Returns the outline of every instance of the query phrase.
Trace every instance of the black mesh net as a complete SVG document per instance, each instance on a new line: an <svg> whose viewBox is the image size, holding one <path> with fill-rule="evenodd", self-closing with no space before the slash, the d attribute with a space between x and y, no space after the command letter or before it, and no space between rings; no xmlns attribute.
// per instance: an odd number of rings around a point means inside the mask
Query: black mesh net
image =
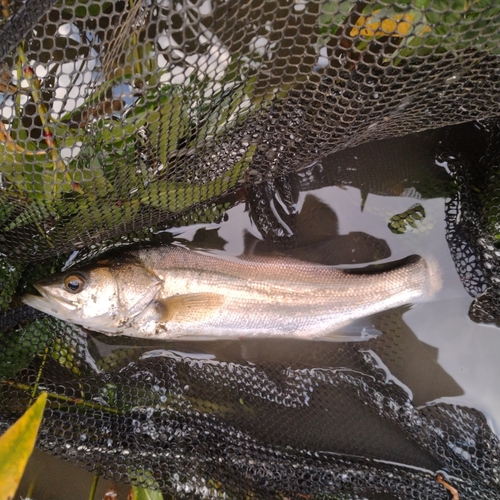
<svg viewBox="0 0 500 500"><path fill-rule="evenodd" d="M330 152L372 140L498 115L497 30L500 19L495 2L423 0L372 3L345 1L325 2L64 2L49 9L51 2L8 3L3 12L5 38L21 21L34 26L2 60L2 136L1 247L4 251L37 259L164 223L170 217L244 186L300 169ZM39 18L41 5L45 3L48 11Z"/></svg>
<svg viewBox="0 0 500 500"><path fill-rule="evenodd" d="M402 385L389 380L387 370L379 355L397 370L398 360L394 357L394 332L398 331L397 313L383 340L369 341L360 348L352 344L338 344L332 349L310 346L316 355L314 367L308 367L300 355L301 346L297 346L293 362L246 362L233 352L226 355L234 361L212 361L197 354L175 351L176 346L129 344L125 347L109 344L109 338L86 339L81 332L51 319L38 319L28 328L14 330L3 338L3 377L12 376L2 385L3 427L26 407L38 389L47 391L50 399L37 446L107 477L160 489L177 497L253 496L257 498L299 497L303 495L324 498L447 498L447 490L436 481L435 472L445 468L463 498L494 498L498 492L498 440L479 411L442 403L416 408ZM34 358L27 371L8 364L10 359ZM99 369L99 375L90 374L89 364Z"/></svg>
<svg viewBox="0 0 500 500"><path fill-rule="evenodd" d="M472 135L479 146L477 150L459 147L460 134L449 138L449 148L455 148L455 153L444 150L441 160L446 163L460 187L456 195L448 203L447 211L448 241L456 266L466 290L475 298L470 309L470 318L477 322L499 324L498 306L499 290L498 274L499 242L497 209L498 203L498 185L499 131L497 121L486 121L465 127L463 133Z"/></svg>
<svg viewBox="0 0 500 500"><path fill-rule="evenodd" d="M304 240L315 220L349 260L330 254L325 264L360 264L388 258L392 253L384 241L362 233L339 234L337 219L321 205L303 205L315 215L303 223L296 210L299 192L330 184L359 188L364 203L368 194L413 196L416 202L386 218L393 235L424 230L427 218L421 199L446 197L447 236L453 259L466 290L475 297L470 314L475 321L499 324L498 171L500 96L500 9L494 0L267 1L105 0L2 1L0 24L0 312L0 426L5 430L43 390L50 395L37 446L106 477L159 489L174 498L445 499L491 499L499 495L499 442L482 413L472 408L433 401L434 371L419 368L419 356L437 356L421 346L403 320L404 306L375 317L382 336L360 344L290 342L286 357L272 340L251 341L246 347L266 356L251 356L238 344L221 341L215 344L108 338L20 306L20 296L41 278L62 268L70 254L72 263L87 262L107 249L135 243L166 242L165 228L222 221L227 209L243 202L262 239L245 243L257 253L284 251L303 260L315 260L324 240ZM392 156L379 162L368 141L390 139ZM353 168L348 148L353 147L373 168ZM412 369L420 383L409 392L403 380ZM408 147L419 149L419 162L407 162ZM205 230L205 245L216 249L220 242ZM420 131L421 143L402 137ZM448 394L458 390L448 379Z"/></svg>

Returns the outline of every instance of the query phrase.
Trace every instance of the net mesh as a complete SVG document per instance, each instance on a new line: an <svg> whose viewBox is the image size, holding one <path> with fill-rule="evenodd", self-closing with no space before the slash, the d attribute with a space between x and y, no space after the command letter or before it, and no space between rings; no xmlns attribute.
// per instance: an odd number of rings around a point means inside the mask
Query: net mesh
<svg viewBox="0 0 500 500"><path fill-rule="evenodd" d="M455 153L451 156L449 151L443 153L442 161L446 163L460 187L456 195L448 202L446 219L448 228L448 241L456 266L466 290L475 298L469 312L470 318L479 323L489 323L498 325L500 321L498 309L499 287L498 275L499 255L499 239L497 209L498 205L498 173L499 133L497 121L488 120L463 129L465 134L471 134L481 147L482 154L459 146L460 135L449 139L449 147L455 147Z"/></svg>
<svg viewBox="0 0 500 500"><path fill-rule="evenodd" d="M498 9L490 0L446 2L439 0L363 3L340 0L333 2L64 2L48 10L4 59L0 83L3 89L1 144L3 157L1 203L2 249L19 256L37 259L164 223L167 218L242 187L298 170L330 152L372 140L498 115L498 99L488 97L498 95ZM28 8L14 1L4 8L4 31L12 24Z"/></svg>
<svg viewBox="0 0 500 500"><path fill-rule="evenodd" d="M218 498L447 499L451 491L435 479L438 470L460 491L460 498L495 498L499 489L499 443L480 411L442 403L423 405L431 399L409 394L401 380L410 361L397 350L404 336L411 337L398 309L378 319L385 335L361 345L308 346L308 358L302 358L303 344L298 344L286 361L249 361L227 346L226 359L211 360L197 355L205 347L193 345L189 353L174 344L130 341L125 346L19 306L19 296L38 279L61 268L69 252L80 250L79 259L88 260L110 246L150 240L165 227L222 220L226 209L244 198L266 244L292 250L297 247L296 178L311 188L324 156L364 143L476 120L482 121L453 132L430 153L453 174L454 185L442 169L429 181L422 177L401 189L418 187L420 197L447 196L448 243L466 290L476 298L469 313L477 321L498 323L498 124L493 118L500 114L500 9L493 0L267 1L114 0L12 1L2 2L0 25L0 312L1 428L7 428L42 389L50 395L37 446L112 479L158 488L176 498ZM394 232L410 230L426 215L417 203L388 222ZM332 175L354 186L349 169L337 168ZM378 259L387 251L378 243ZM412 176L400 174L402 185Z"/></svg>
<svg viewBox="0 0 500 500"><path fill-rule="evenodd" d="M35 319L30 328L20 327L2 338L3 378L17 373L2 384L3 428L29 404L35 388L46 390L50 396L37 446L110 478L160 489L177 497L239 497L249 494L258 498L277 498L302 495L330 498L448 498L446 490L435 481L435 471L445 469L464 498L491 498L498 494L498 441L480 412L444 403L416 408L403 386L388 380L386 367L375 354L375 350L391 364L390 339L370 341L361 348L347 344L330 351L318 348L316 367L307 367L297 355L295 363L224 361L214 362L192 354L146 345L113 346L112 354L97 356L109 338L93 337L90 342L71 326L49 318ZM14 358L14 346L33 362L23 371L7 362ZM89 372L89 359L101 370L98 376Z"/></svg>

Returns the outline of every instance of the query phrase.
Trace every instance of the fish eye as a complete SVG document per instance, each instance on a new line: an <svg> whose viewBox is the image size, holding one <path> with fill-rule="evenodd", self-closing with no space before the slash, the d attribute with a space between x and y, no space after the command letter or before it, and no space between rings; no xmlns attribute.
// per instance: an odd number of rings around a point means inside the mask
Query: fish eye
<svg viewBox="0 0 500 500"><path fill-rule="evenodd" d="M80 275L74 274L76 275L68 275L64 280L64 285L67 291L75 294L81 292L84 288L86 281L84 277Z"/></svg>

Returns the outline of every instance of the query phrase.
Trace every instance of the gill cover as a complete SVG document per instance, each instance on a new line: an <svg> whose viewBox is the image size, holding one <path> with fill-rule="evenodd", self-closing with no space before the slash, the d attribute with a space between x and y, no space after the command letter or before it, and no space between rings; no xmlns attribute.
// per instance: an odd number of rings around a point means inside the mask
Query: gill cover
<svg viewBox="0 0 500 500"><path fill-rule="evenodd" d="M119 308L121 312L132 318L141 312L158 294L162 285L162 281L157 275L140 265L132 263L127 263L123 264L115 264L109 269L115 281L118 295Z"/></svg>

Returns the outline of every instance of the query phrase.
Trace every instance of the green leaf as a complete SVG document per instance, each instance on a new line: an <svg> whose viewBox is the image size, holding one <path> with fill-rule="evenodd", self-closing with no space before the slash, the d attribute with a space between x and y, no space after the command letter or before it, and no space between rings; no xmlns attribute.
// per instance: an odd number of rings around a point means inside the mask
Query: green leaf
<svg viewBox="0 0 500 500"><path fill-rule="evenodd" d="M11 302L21 275L23 265L18 262L11 262L3 258L0 262L0 282L2 285L0 288L0 311L4 311L8 309ZM0 364L0 373L2 368ZM1 352L0 357L1 359Z"/></svg>
<svg viewBox="0 0 500 500"><path fill-rule="evenodd" d="M151 112L147 117L148 122L150 123L149 132L151 138L152 146L159 154L159 159L162 164L167 166L168 156L171 152L176 150L178 141L187 132L189 124L188 103L184 96L172 94L167 102L163 103L158 109Z"/></svg>
<svg viewBox="0 0 500 500"><path fill-rule="evenodd" d="M135 486L132 486L131 491L130 497L134 500L163 500L163 496L161 491L148 489Z"/></svg>
<svg viewBox="0 0 500 500"><path fill-rule="evenodd" d="M10 231L29 224L38 223L48 218L57 215L50 203L44 204L43 202L33 201L27 208L10 223L8 227L4 228L4 231Z"/></svg>
<svg viewBox="0 0 500 500"><path fill-rule="evenodd" d="M19 420L6 431L0 439L0 500L8 500L13 498L20 482L28 460L33 450L40 424L42 419L47 397L47 393L42 393L37 400L25 413Z"/></svg>

